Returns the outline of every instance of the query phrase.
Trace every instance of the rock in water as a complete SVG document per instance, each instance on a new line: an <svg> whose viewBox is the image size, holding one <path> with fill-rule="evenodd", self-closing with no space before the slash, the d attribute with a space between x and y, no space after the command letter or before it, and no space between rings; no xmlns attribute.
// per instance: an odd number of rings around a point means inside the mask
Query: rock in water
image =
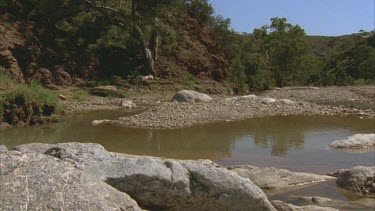
<svg viewBox="0 0 375 211"><path fill-rule="evenodd" d="M91 126L97 126L101 124L106 124L111 122L111 120L94 120L91 122Z"/></svg>
<svg viewBox="0 0 375 211"><path fill-rule="evenodd" d="M325 181L335 179L334 177L322 175L318 175L310 173L295 172L291 172L285 169L280 169L272 167L258 167L247 165L243 166L229 166L228 168L243 177L248 178L255 184L261 188L266 189L278 189L292 187Z"/></svg>
<svg viewBox="0 0 375 211"><path fill-rule="evenodd" d="M174 102L174 101L179 102L208 102L212 101L212 98L209 96L205 94L201 93L191 90L182 90L180 91L174 95L171 101Z"/></svg>
<svg viewBox="0 0 375 211"><path fill-rule="evenodd" d="M0 192L1 210L124 210L128 211L141 210L135 201L126 194L119 191L94 177L89 175L70 164L52 157L37 153L23 153L15 151L11 151L0 154L0 161L1 165L0 174Z"/></svg>
<svg viewBox="0 0 375 211"><path fill-rule="evenodd" d="M117 189L128 194L138 202L143 208L150 209L175 210L274 210L263 191L255 185L248 179L239 176L235 173L223 168L212 162L207 160L200 160L196 161L165 159L152 157L138 156L107 152L101 145L95 144L71 143L65 144L56 144L45 151L45 154L73 163L76 167L93 176L106 182ZM23 151L28 151L36 148L32 144L17 146L17 149Z"/></svg>
<svg viewBox="0 0 375 211"><path fill-rule="evenodd" d="M362 195L371 194L375 194L375 166L370 167L358 166L348 170L340 170L338 174L337 183L338 185L347 189L358 193Z"/></svg>
<svg viewBox="0 0 375 211"><path fill-rule="evenodd" d="M345 139L332 142L330 145L331 147L339 149L356 149L358 150L363 149L367 149L371 148L375 149L375 134L373 133L371 134L356 134Z"/></svg>

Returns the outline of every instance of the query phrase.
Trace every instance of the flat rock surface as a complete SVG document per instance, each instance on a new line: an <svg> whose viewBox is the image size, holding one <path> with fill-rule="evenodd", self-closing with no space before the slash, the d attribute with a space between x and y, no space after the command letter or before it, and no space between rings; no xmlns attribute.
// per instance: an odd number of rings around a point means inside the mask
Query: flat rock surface
<svg viewBox="0 0 375 211"><path fill-rule="evenodd" d="M328 207L323 207L314 205L300 206L296 206L292 204L290 204L277 200L270 201L278 211L339 211L339 210L334 208Z"/></svg>
<svg viewBox="0 0 375 211"><path fill-rule="evenodd" d="M335 208L341 210L351 210L372 211L374 207L373 204L370 204L359 200L355 201L345 201L328 198L315 196L291 196L292 200L289 202L293 204L296 203L301 204L301 202L304 206L309 205L314 205Z"/></svg>
<svg viewBox="0 0 375 211"><path fill-rule="evenodd" d="M141 210L135 201L126 194L119 191L92 176L87 174L70 164L52 157L37 153L23 153L15 151L11 151L4 153L0 153L0 192L1 210L120 210L132 211L135 210Z"/></svg>
<svg viewBox="0 0 375 211"><path fill-rule="evenodd" d="M305 185L314 183L323 182L323 181L335 179L334 177L309 173L296 172L292 172L285 169L280 169L272 167L258 167L247 165L241 166L229 166L228 169L235 172L239 175L243 177L248 178L252 181L258 186L263 189L278 189L287 188Z"/></svg>
<svg viewBox="0 0 375 211"><path fill-rule="evenodd" d="M363 150L370 149L375 150L375 134L373 133L371 134L356 134L347 138L342 140L338 140L331 143L330 146L333 148L341 149L354 150Z"/></svg>
<svg viewBox="0 0 375 211"><path fill-rule="evenodd" d="M23 152L32 151L36 148L43 148L45 154L49 155L64 161L72 163L76 168L81 169L86 173L106 182L117 189L128 194L139 203L142 208L149 209L176 210L274 210L263 191L249 180L210 161L206 160L190 161L192 160L177 160L140 156L134 156L108 152L101 145L95 144L67 143L65 144L47 145L47 147L40 147L40 143L36 145L32 144L22 145L14 148Z"/></svg>
<svg viewBox="0 0 375 211"><path fill-rule="evenodd" d="M375 166L368 167L362 166L358 166L348 170L341 170L336 174L338 175L337 182L338 185L347 189L353 191L362 195L373 194L371 195L375 194Z"/></svg>

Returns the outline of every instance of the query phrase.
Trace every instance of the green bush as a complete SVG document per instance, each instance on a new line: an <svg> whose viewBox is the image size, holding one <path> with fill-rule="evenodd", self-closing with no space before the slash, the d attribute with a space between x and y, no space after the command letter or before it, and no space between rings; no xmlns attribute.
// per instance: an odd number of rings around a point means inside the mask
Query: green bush
<svg viewBox="0 0 375 211"><path fill-rule="evenodd" d="M184 84L188 86L192 86L196 84L197 83L196 79L193 75L189 74L188 75L185 80L184 83Z"/></svg>
<svg viewBox="0 0 375 211"><path fill-rule="evenodd" d="M42 109L43 109L44 106L51 106L57 109L61 108L60 107L59 103L58 98L55 93L52 92L52 91L45 88L41 85L38 83L34 81L33 81L28 85L24 84L20 84L15 87L7 92L5 94L5 101L24 104L27 103L32 104Z"/></svg>
<svg viewBox="0 0 375 211"><path fill-rule="evenodd" d="M5 73L4 72L0 72L0 90L7 90L15 86L15 82L12 80L10 76ZM1 67L0 66L0 71L1 71Z"/></svg>

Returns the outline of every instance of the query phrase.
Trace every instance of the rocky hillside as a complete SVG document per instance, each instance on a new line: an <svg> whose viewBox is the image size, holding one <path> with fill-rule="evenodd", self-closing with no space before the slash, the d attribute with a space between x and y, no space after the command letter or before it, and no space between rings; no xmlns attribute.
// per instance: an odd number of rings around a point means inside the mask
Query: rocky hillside
<svg viewBox="0 0 375 211"><path fill-rule="evenodd" d="M133 27L132 18L137 17L137 22L143 33L144 39L150 39L147 45L152 45L152 36L157 36L156 42L155 69L154 75L163 78L169 78L182 80L193 76L199 79L221 81L227 78L229 65L224 52L214 39L212 29L200 18L192 13L194 9L192 3L184 3L185 1L155 5L150 11L140 3L135 14L131 15L131 1L124 1L124 7L116 5L113 1L107 1L110 7L116 8L117 12L109 14L90 4L105 4L101 1L80 1L74 2L66 0L53 3L46 1L5 1L4 5L0 6L0 33L2 38L0 42L0 71L8 73L16 80L22 82L34 80L39 81L49 88L57 88L61 86L67 86L90 79L101 78L111 78L116 75L126 78L149 74L142 50L142 44ZM154 15L158 22L153 26ZM205 1L201 1L203 5L208 5Z"/></svg>

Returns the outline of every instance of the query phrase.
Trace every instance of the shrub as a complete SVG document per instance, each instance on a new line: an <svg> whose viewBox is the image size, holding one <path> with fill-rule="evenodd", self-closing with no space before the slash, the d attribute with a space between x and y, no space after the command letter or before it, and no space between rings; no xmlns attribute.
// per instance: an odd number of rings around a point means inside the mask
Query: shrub
<svg viewBox="0 0 375 211"><path fill-rule="evenodd" d="M38 83L32 82L28 85L24 84L20 84L16 86L12 89L4 93L4 101L2 107L3 116L3 120L11 124L18 124L19 122L23 122L29 124L43 123L50 120L50 118L44 118L47 117L53 117L52 115L62 110L57 97L52 91L45 88Z"/></svg>
<svg viewBox="0 0 375 211"><path fill-rule="evenodd" d="M5 99L8 100L17 100L15 99L23 100L26 102L32 102L41 107L45 105L47 105L57 107L59 102L57 96L52 91L45 88L37 82L33 81L28 85L22 84L17 85L14 89L12 89L5 93Z"/></svg>
<svg viewBox="0 0 375 211"><path fill-rule="evenodd" d="M1 89L6 90L10 89L15 86L15 82L12 80L10 76L5 73L1 72L0 73L0 91ZM1 66L0 69L1 71Z"/></svg>
<svg viewBox="0 0 375 211"><path fill-rule="evenodd" d="M196 79L192 74L188 74L184 82L184 84L188 86L192 86L196 84L197 83Z"/></svg>

